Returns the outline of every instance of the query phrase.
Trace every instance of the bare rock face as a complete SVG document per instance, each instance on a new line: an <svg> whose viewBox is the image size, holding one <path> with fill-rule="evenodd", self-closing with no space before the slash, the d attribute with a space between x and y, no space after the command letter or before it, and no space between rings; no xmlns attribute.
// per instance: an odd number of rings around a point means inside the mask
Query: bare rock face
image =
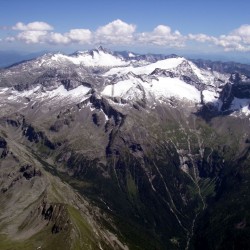
<svg viewBox="0 0 250 250"><path fill-rule="evenodd" d="M5 139L2 137L0 137L0 148L6 148L7 147L7 143Z"/></svg>
<svg viewBox="0 0 250 250"><path fill-rule="evenodd" d="M70 218L67 210L65 204L49 204L45 202L42 204L42 208L41 215L44 220L50 222L48 223L52 225L51 229L51 233L53 234L57 234L61 232L63 230L67 232L69 230L70 224Z"/></svg>
<svg viewBox="0 0 250 250"><path fill-rule="evenodd" d="M220 98L223 104L222 105L221 110L224 111L229 109L232 102L234 98L233 89L232 90L233 86L231 83L227 83L224 87L221 93Z"/></svg>
<svg viewBox="0 0 250 250"><path fill-rule="evenodd" d="M0 158L5 158L7 156L8 152L7 144L6 140L2 137L0 137Z"/></svg>

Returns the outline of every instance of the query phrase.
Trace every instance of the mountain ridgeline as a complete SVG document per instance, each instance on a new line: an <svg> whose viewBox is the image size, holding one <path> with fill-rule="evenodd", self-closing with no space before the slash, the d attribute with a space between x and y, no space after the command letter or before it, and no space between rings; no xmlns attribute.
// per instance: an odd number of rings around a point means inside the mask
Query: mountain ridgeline
<svg viewBox="0 0 250 250"><path fill-rule="evenodd" d="M61 249L125 249L140 250L191 249L250 249L250 200L249 196L250 180L250 73L248 65L202 61L191 61L175 55L140 55L130 52L112 52L101 47L90 51L80 51L70 55L58 54L46 54L33 60L16 64L0 71L0 193L0 249Z"/></svg>

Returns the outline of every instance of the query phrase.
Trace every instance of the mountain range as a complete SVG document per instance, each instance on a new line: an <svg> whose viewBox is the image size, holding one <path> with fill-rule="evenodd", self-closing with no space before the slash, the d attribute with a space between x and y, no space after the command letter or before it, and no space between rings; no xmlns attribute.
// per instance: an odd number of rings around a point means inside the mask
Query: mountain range
<svg viewBox="0 0 250 250"><path fill-rule="evenodd" d="M250 215L249 210L250 150L249 122L250 118L250 66L237 63L214 62L203 60L191 60L175 55L141 55L131 52L113 52L100 47L92 50L76 52L70 55L50 53L0 70L0 193L0 249L190 249L250 249Z"/></svg>

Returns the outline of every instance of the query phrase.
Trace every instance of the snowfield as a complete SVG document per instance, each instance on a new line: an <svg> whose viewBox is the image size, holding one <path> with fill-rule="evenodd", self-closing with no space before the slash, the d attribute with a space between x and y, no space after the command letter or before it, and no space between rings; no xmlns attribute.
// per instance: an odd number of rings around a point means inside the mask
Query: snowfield
<svg viewBox="0 0 250 250"><path fill-rule="evenodd" d="M159 68L160 69L169 69L174 68L181 64L185 59L181 57L179 58L171 58L163 60L158 61L154 63L146 65L147 66L135 67L131 66L131 65L127 67L119 67L111 69L107 72L103 75L105 76L116 75L123 75L128 73L131 72L138 75L143 74L148 74L152 73L155 69Z"/></svg>
<svg viewBox="0 0 250 250"><path fill-rule="evenodd" d="M60 85L59 87L53 90L49 91L43 91L40 86L38 86L30 90L20 92L15 90L9 89L4 89L0 90L0 98L2 94L3 94L8 101L12 101L19 102L23 100L24 98L32 100L40 101L49 100L54 99L52 100L61 99L66 99L72 102L72 101L76 102L80 102L86 99L86 94L88 94L91 89L87 87L81 85L74 89L70 90L65 89L64 85Z"/></svg>
<svg viewBox="0 0 250 250"><path fill-rule="evenodd" d="M113 85L106 86L102 92L102 96L103 95L115 97L122 97L131 100L135 99L139 95L137 94L140 89L141 85L146 92L147 96L153 96L156 98L162 97L165 98L175 97L179 99L186 99L190 101L196 102L200 102L200 92L193 86L187 84L181 80L177 78L172 78L166 77L168 78L159 77L159 80L154 80L150 83L146 83L142 81L137 80L133 81L131 79L119 82Z"/></svg>

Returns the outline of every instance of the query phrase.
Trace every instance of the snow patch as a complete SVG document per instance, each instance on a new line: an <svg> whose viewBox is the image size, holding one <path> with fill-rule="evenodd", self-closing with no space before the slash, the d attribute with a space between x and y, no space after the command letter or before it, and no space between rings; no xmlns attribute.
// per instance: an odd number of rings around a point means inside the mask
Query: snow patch
<svg viewBox="0 0 250 250"><path fill-rule="evenodd" d="M250 115L250 99L244 99L234 98L234 100L232 101L230 109L235 111L239 111L244 114L246 115Z"/></svg>
<svg viewBox="0 0 250 250"><path fill-rule="evenodd" d="M8 88L0 88L0 93L4 93L10 89Z"/></svg>
<svg viewBox="0 0 250 250"><path fill-rule="evenodd" d="M82 85L81 85L74 89L67 91L63 85L60 85L59 87L51 91L42 91L41 86L38 86L30 90L20 92L15 90L13 90L8 93L10 95L6 98L9 100L12 100L20 102L22 101L22 98L29 98L33 100L37 100L54 99L54 98L58 99L68 99L72 101L80 102L86 99L86 95L89 91L91 89Z"/></svg>
<svg viewBox="0 0 250 250"><path fill-rule="evenodd" d="M203 101L206 103L211 102L216 102L218 99L218 94L214 91L207 90L203 90L202 93L203 97Z"/></svg>
<svg viewBox="0 0 250 250"><path fill-rule="evenodd" d="M167 98L172 97L176 97L180 99L185 99L196 102L200 102L200 92L193 86L187 84L181 80L177 78L167 78L159 77L159 80L153 80L150 88L150 92L154 92L152 93L157 97L163 97Z"/></svg>
<svg viewBox="0 0 250 250"><path fill-rule="evenodd" d="M143 74L149 74L153 72L156 68L165 69L171 69L176 67L184 61L185 59L181 57L177 58L171 58L163 60L160 60L154 63L149 64L145 66L135 67L130 66L126 67L121 67L113 68L104 74L104 76L108 76L117 74L120 75L126 74L131 71L132 72L138 75Z"/></svg>
<svg viewBox="0 0 250 250"><path fill-rule="evenodd" d="M193 86L187 84L181 80L177 78L172 78L160 77L156 80L154 80L150 83L146 83L142 81L138 80L133 81L130 79L119 82L113 85L107 85L101 94L108 96L119 97L123 97L124 99L131 100L143 97L143 93L140 89L140 84L146 92L148 97L153 96L157 98L166 98L175 97L180 99L184 99L196 102L200 102L200 92Z"/></svg>
<svg viewBox="0 0 250 250"><path fill-rule="evenodd" d="M104 89L101 94L108 96L119 97L121 97L125 95L129 90L129 89L133 88L134 84L130 79L128 80L121 81L113 85L107 85Z"/></svg>
<svg viewBox="0 0 250 250"><path fill-rule="evenodd" d="M207 78L204 77L200 69L193 63L189 61L189 63L193 71L199 79L203 81L205 84L207 82Z"/></svg>

